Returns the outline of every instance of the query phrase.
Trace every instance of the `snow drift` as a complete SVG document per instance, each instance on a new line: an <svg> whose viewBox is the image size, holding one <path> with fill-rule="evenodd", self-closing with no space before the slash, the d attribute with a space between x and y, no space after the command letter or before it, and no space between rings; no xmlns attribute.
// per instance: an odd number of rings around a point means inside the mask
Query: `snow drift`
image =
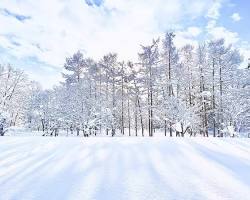
<svg viewBox="0 0 250 200"><path fill-rule="evenodd" d="M250 199L250 139L186 138L76 138L26 137L2 137L0 141L0 200L29 200L82 199L116 199L137 199L208 199Z"/></svg>

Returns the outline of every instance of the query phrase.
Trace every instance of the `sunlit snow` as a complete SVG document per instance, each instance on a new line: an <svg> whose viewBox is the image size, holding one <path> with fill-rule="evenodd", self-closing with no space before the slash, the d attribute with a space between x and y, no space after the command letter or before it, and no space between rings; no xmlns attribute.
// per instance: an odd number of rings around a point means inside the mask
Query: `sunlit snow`
<svg viewBox="0 0 250 200"><path fill-rule="evenodd" d="M73 138L61 137L57 138L45 137L3 137L0 141L0 200L25 200L32 199L37 200L74 199L116 199L132 200L145 199L212 199L234 199L241 200L250 198L250 139L233 139L227 138L223 139L211 138Z"/></svg>

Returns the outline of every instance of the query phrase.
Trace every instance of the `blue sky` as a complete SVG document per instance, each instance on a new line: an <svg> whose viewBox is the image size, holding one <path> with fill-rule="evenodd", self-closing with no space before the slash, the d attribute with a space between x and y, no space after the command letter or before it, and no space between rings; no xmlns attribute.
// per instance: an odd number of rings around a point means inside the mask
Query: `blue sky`
<svg viewBox="0 0 250 200"><path fill-rule="evenodd" d="M39 81L45 88L50 88L61 80L61 75L65 58L80 49L87 56L99 59L106 53L110 52L117 52L120 59L125 59L136 60L140 45L150 43L152 39L163 35L166 30L175 30L176 33L175 44L180 47L188 43L196 45L203 40L224 37L227 44L232 43L235 47L239 48L241 53L246 57L250 57L250 36L249 32L250 22L250 1L244 0L45 0L41 1L23 0L1 0L0 7L0 64L10 63L16 67L24 69L28 73L32 79Z"/></svg>

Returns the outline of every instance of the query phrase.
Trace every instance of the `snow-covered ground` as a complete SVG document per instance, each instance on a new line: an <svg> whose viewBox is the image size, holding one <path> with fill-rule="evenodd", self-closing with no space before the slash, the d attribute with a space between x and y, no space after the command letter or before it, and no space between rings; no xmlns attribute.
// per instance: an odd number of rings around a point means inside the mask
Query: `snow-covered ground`
<svg viewBox="0 0 250 200"><path fill-rule="evenodd" d="M228 138L224 139L214 138L96 138L57 137L0 137L0 200L27 200L32 199L51 200L77 199L81 200L96 199L118 200L161 199L195 199L199 200L210 199L216 200L229 199L245 200L250 199L250 139L244 139Z"/></svg>

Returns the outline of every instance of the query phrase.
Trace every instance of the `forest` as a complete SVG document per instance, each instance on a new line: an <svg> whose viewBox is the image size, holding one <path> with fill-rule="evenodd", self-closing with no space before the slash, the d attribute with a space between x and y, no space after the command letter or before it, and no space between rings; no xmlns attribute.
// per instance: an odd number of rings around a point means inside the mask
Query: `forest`
<svg viewBox="0 0 250 200"><path fill-rule="evenodd" d="M23 71L7 65L0 65L0 134L4 135L10 127L25 127L33 131L42 131L44 136L59 136L63 133L72 134L78 136L155 136L160 133L165 136L176 137L193 136L212 137L250 137L250 71L249 66L241 66L243 58L235 46L225 44L224 39L205 41L196 46L188 44L179 49L174 46L174 32L167 32L164 38L159 38L146 45L142 45L136 61L125 61L119 60L118 55L112 52L105 55L99 61L87 57L80 51L76 52L70 57L66 58L62 75L64 79L60 84L48 90L43 90L39 84L30 80Z"/></svg>

